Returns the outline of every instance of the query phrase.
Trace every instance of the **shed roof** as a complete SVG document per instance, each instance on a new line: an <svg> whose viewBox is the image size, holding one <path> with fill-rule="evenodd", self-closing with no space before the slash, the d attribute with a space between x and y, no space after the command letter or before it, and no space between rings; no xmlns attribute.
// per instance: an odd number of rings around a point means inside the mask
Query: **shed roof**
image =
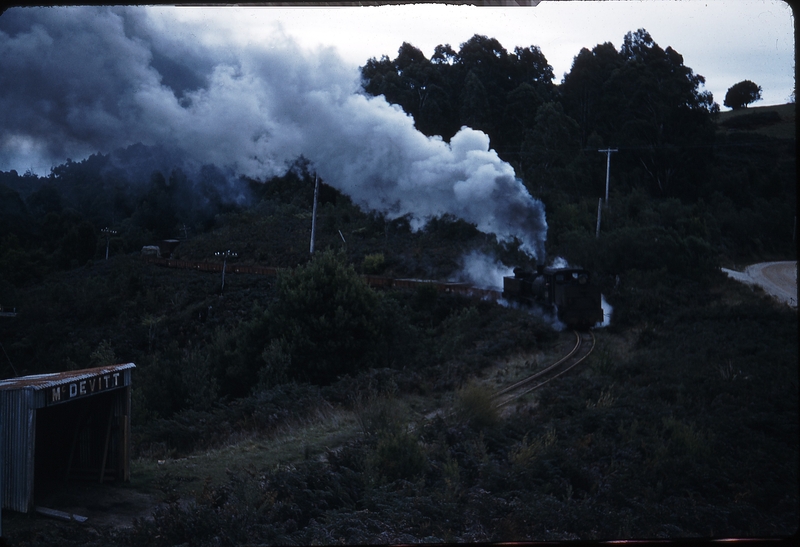
<svg viewBox="0 0 800 547"><path fill-rule="evenodd" d="M104 375L111 374L130 369L135 368L135 363L127 363L79 370L45 374L33 375L15 378L0 380L0 390L32 389L37 391L67 384L72 382Z"/></svg>

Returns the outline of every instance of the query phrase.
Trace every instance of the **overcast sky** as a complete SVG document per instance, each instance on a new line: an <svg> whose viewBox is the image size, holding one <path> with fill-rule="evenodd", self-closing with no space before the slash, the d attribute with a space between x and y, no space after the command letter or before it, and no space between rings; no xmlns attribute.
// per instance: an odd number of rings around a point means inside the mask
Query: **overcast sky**
<svg viewBox="0 0 800 547"><path fill-rule="evenodd" d="M403 40L413 44L430 58L436 45L448 43L456 50L475 33L495 38L510 52L517 46L538 45L552 66L558 83L570 69L573 60L583 46L589 49L600 43L610 42L619 48L626 33L644 27L662 48L670 46L683 55L685 64L706 78L706 86L722 109L726 90L735 83L748 78L763 87L763 99L757 106L787 103L794 88L794 44L792 11L785 2L777 0L744 0L546 1L534 7L482 7L446 4L360 7L230 8L149 8L150 14L167 22L179 21L203 42L222 46L227 43L251 46L259 44L267 33L280 29L306 47L334 47L347 63L360 67L369 58L384 55L394 58Z"/></svg>
<svg viewBox="0 0 800 547"><path fill-rule="evenodd" d="M475 33L495 38L510 52L517 46L540 46L560 83L581 48L611 41L618 50L626 33L643 27L663 49L670 45L683 56L685 65L706 78L706 87L721 107L728 87L746 78L763 87L763 106L789 102L794 86L793 16L786 4L775 0L646 1L542 2L534 7L482 7L436 4L359 7L153 7L11 8L0 17L0 170L47 174L52 166L137 143L178 146L189 156L184 161L213 162L259 178L277 173L293 155L308 154L310 147L329 161L345 152L327 145L331 135L318 132L320 116L310 117L309 108L325 109L332 128L345 127L359 115L362 134L340 135L339 144L373 138L376 123L386 132L386 152L391 154L400 131L407 131L407 142L418 158L454 153L434 142L422 143L401 112L395 113L379 100L357 100L359 68L370 58L393 57L404 40L431 56L436 45L448 43L456 50ZM469 148L483 149L481 138L463 137Z"/></svg>

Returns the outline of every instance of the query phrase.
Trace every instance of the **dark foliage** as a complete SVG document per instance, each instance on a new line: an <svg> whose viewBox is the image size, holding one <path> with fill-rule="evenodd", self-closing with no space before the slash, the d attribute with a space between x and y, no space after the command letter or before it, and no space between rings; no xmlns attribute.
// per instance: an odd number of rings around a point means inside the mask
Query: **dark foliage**
<svg viewBox="0 0 800 547"><path fill-rule="evenodd" d="M777 121L770 111L732 118L715 134L716 104L679 54L641 30L626 35L619 51L611 43L581 50L561 85L554 87L552 69L536 45L508 52L494 39L476 35L456 50L441 44L429 61L411 44L402 44L396 59L369 60L362 71L365 90L404 107L421 131L449 138L466 122L482 129L548 210L548 254L590 269L614 310L613 321L586 367L537 392L534 398L500 416L474 381L505 356L548 349L559 337L544 321L526 312L421 288L414 292L373 290L357 274L447 279L460 268L459 257L472 248L492 252L511 265L522 258L456 218L432 219L423 231L412 232L407 221L361 211L349 198L322 184L316 257L307 253L314 179L303 157L285 175L266 182L235 180L210 165L191 177L176 167L164 168L153 151L139 145L110 157L99 155L55 167L49 177L0 172L0 305L18 308L18 316L0 323L2 377L80 368L106 362L135 362L133 401L134 454L145 459L181 456L223 445L243 435L270 436L336 408L355 411L363 435L314 459L266 468L233 471L222 484L208 484L192 501L172 499L132 529L114 532L67 526L14 536L16 544L109 545L194 545L458 542L781 535L794 533L797 520L797 315L721 275L718 265L795 256L791 226L796 198L794 141L765 136L751 130ZM176 257L211 261L214 251L235 246L241 262L288 268L279 278L231 273L222 292L219 274L148 266L137 257L142 245L181 235ZM606 157L597 149L617 146L612 160L610 197L596 238L597 198L603 195ZM403 400L438 400L450 413L424 419ZM106 225L119 231L109 241L111 260L103 261Z"/></svg>
<svg viewBox="0 0 800 547"><path fill-rule="evenodd" d="M776 112L770 110L765 112L755 112L730 118L719 124L729 129L746 130L752 130L771 125L781 121L781 116Z"/></svg>
<svg viewBox="0 0 800 547"><path fill-rule="evenodd" d="M735 84L729 88L726 94L724 102L724 106L728 107L734 110L745 108L750 104L761 99L762 88L753 82L748 80L744 80Z"/></svg>
<svg viewBox="0 0 800 547"><path fill-rule="evenodd" d="M346 264L342 254L327 251L316 255L307 265L279 276L277 286L278 300L268 309L265 319L267 336L278 341L286 353L288 367L287 374L291 377L318 384L328 384L342 374L358 372L371 363L375 364L382 331L389 327L380 316L379 296L359 278L352 266Z"/></svg>

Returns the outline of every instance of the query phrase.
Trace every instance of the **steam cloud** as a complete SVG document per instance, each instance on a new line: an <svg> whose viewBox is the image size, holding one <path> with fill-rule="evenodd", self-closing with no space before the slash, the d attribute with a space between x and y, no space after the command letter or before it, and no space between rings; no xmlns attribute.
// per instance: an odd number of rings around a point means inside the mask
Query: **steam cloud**
<svg viewBox="0 0 800 547"><path fill-rule="evenodd" d="M477 251L473 251L462 257L462 269L458 272L457 277L465 280L477 287L486 289L503 290L503 277L509 276L513 276L513 268L504 265L493 258L483 253Z"/></svg>
<svg viewBox="0 0 800 547"><path fill-rule="evenodd" d="M485 133L464 127L447 143L436 137L430 139L414 129L412 118L380 97L370 97L360 92L359 73L344 64L331 48L306 53L290 38L276 31L265 37L268 43L242 50L201 47L179 28L164 28L142 8L76 7L72 8L14 8L0 16L0 169L49 168L70 158L78 160L96 152L104 153L139 142L175 150L177 164L196 168L208 164L261 180L284 173L289 163L301 155L309 159L324 181L350 196L360 206L385 213L389 219L410 215L413 229L421 228L429 218L449 213L506 242L519 239L523 252L542 260L547 227L542 203L532 198L509 165L496 156Z"/></svg>

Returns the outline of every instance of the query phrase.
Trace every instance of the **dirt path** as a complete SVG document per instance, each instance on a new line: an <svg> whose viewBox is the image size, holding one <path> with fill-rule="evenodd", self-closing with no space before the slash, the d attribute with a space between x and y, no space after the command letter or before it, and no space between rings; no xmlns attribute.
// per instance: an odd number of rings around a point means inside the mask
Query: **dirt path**
<svg viewBox="0 0 800 547"><path fill-rule="evenodd" d="M722 268L725 273L736 280L749 284L754 284L759 286L776 299L793 307L797 308L797 261L787 261L785 262L771 262L755 264L747 267L744 272L739 272Z"/></svg>

